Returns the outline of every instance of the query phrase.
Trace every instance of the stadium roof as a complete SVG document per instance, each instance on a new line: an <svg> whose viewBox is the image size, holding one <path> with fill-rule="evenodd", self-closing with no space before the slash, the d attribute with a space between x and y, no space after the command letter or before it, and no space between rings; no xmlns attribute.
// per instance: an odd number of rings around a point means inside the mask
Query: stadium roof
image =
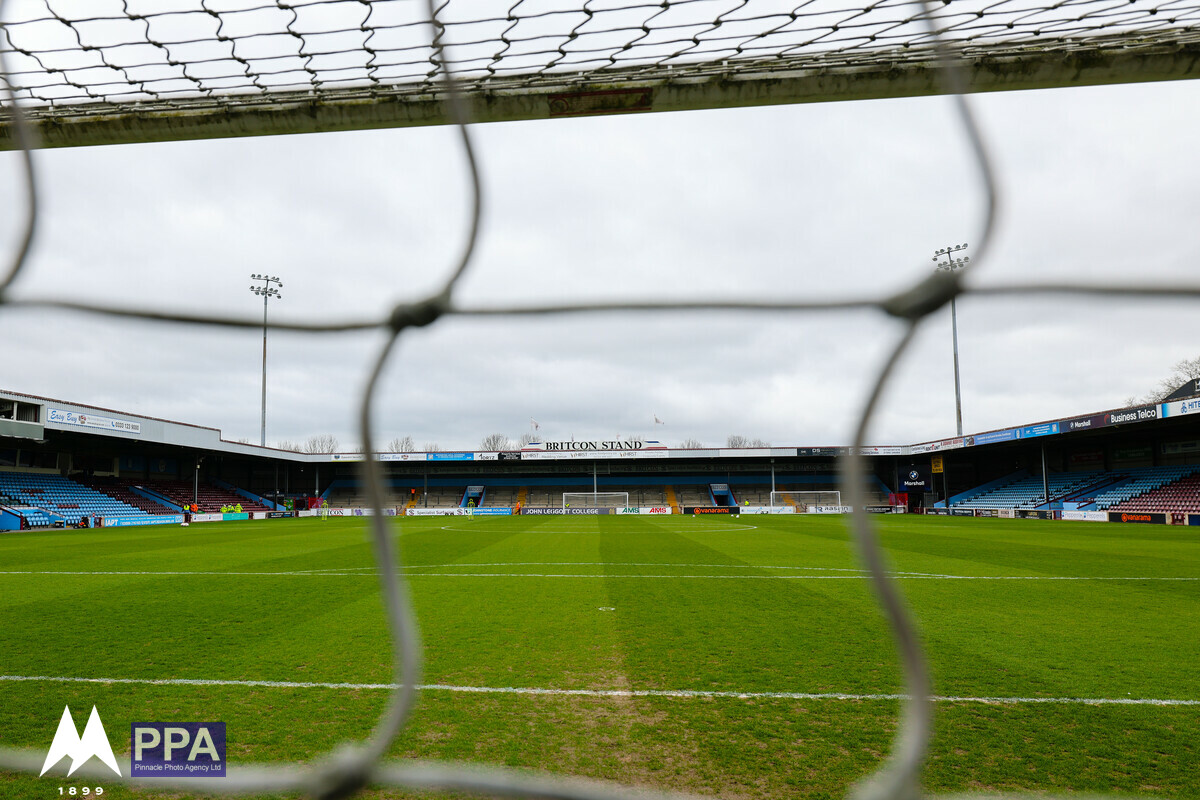
<svg viewBox="0 0 1200 800"><path fill-rule="evenodd" d="M44 430L72 432L207 451L312 463L351 463L364 460L363 453L304 453L224 440L219 429L0 389L0 436L44 440ZM635 441L595 441L533 442L517 451L464 451L380 453L380 460L389 462L535 460L590 460L660 458L816 457L841 455L850 448L843 446L678 449L651 440ZM1187 393L1184 386L1175 392L1167 402L1110 410L947 439L904 445L879 445L862 448L865 456L907 456L1121 426L1200 413L1200 399L1176 399L1185 395L1195 398L1200 392ZM1200 388L1200 381L1192 381L1193 389Z"/></svg>

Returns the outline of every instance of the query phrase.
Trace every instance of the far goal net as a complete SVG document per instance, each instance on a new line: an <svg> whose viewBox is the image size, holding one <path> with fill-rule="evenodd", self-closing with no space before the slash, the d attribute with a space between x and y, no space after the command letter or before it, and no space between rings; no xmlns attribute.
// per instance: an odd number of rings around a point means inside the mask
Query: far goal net
<svg viewBox="0 0 1200 800"><path fill-rule="evenodd" d="M792 507L801 512L806 511L811 507L817 506L826 507L842 507L841 491L773 491L770 495L770 507Z"/></svg>
<svg viewBox="0 0 1200 800"><path fill-rule="evenodd" d="M603 493L593 492L591 493L563 493L563 508L618 508L629 507L629 492L613 492Z"/></svg>

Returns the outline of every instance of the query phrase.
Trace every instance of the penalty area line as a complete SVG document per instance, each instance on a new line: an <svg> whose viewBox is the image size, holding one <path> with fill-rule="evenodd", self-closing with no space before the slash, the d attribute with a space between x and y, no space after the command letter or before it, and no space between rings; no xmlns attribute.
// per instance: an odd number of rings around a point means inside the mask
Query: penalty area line
<svg viewBox="0 0 1200 800"><path fill-rule="evenodd" d="M505 694L535 696L563 696L609 698L760 699L856 701L895 701L908 699L906 694L874 694L827 692L820 693L796 692L682 690L566 689L527 687L491 687L430 684L417 687L419 691L473 694ZM392 691L397 688L396 684L273 681L259 680L98 678L55 676L28 676L0 675L0 682L44 682L166 686L202 686L297 689L370 690ZM938 696L931 697L931 701L943 703L974 703L1000 705L1043 704L1153 706L1200 706L1200 700L1139 698L1027 697L979 696Z"/></svg>

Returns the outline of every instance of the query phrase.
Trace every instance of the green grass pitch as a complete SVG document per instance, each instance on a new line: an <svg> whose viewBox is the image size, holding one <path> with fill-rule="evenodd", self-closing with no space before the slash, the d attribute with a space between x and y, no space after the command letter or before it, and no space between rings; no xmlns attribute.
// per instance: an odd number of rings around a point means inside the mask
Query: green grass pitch
<svg viewBox="0 0 1200 800"><path fill-rule="evenodd" d="M892 644L839 517L529 517L411 518L395 523L425 645L424 692L392 755L508 765L730 798L839 797L887 755L903 688ZM66 703L80 728L96 704L117 755L128 755L130 721L225 721L230 761L309 761L345 740L366 737L385 701L386 690L353 684L390 684L389 650L363 519L307 519L149 528L12 533L0 542L0 744L46 752ZM1200 797L1200 541L1196 528L881 516L880 535L926 642L937 695L936 734L924 779L929 792L1018 791ZM94 783L51 774L41 779L0 772L0 798L51 798ZM617 690L593 694L467 691L477 689ZM105 798L146 797L146 792L102 783ZM125 683L83 683L45 678L125 678ZM221 681L210 685L150 683L166 679ZM246 685L264 681L338 686ZM365 797L401 796L372 789Z"/></svg>

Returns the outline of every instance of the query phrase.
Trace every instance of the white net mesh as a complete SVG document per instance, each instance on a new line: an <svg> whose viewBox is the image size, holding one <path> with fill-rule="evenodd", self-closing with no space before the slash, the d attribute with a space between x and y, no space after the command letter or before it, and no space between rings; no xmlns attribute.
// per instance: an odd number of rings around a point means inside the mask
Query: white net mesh
<svg viewBox="0 0 1200 800"><path fill-rule="evenodd" d="M611 493L563 493L563 508L574 507L618 508L629 506L629 496L627 492Z"/></svg>

